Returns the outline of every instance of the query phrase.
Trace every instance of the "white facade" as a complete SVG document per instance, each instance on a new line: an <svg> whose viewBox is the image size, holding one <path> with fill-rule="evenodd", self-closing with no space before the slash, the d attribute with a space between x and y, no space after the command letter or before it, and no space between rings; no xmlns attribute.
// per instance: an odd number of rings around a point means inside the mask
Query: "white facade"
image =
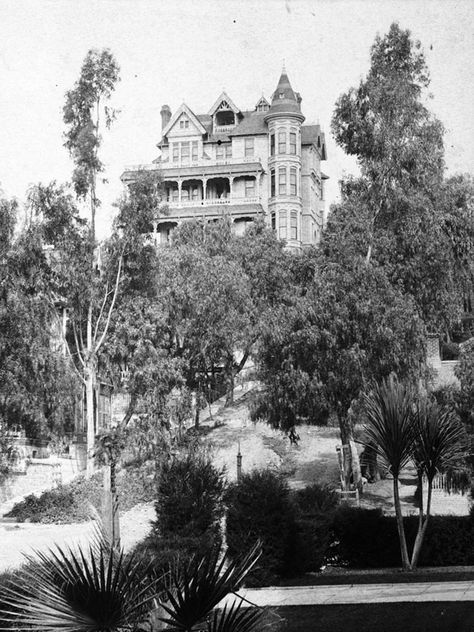
<svg viewBox="0 0 474 632"><path fill-rule="evenodd" d="M122 176L124 183L134 181L140 169L157 170L163 179L169 210L167 217L157 217L152 229L158 242L167 242L174 226L183 221L204 218L210 221L229 215L233 220L237 234L244 232L247 223L261 216L287 243L288 247L295 249L318 242L323 225L324 215L323 181L326 177L321 172L321 161L326 159L325 138L318 125L303 125L305 119L300 109L301 97L293 91L284 70L270 104L262 97L251 111L241 111L225 93L221 94L207 114L196 116L185 103L172 115L168 105L162 108L162 138L158 144L161 154L152 164L128 167Z"/></svg>

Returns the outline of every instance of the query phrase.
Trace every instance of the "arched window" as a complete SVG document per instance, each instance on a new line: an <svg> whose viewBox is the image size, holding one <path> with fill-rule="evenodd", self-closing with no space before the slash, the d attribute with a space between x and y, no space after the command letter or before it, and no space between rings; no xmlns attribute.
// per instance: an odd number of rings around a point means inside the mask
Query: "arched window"
<svg viewBox="0 0 474 632"><path fill-rule="evenodd" d="M297 168L295 167L291 167L290 170L290 195L295 196L298 194L297 185Z"/></svg>
<svg viewBox="0 0 474 632"><path fill-rule="evenodd" d="M287 171L286 167L280 167L278 171L278 194L281 195L286 195L287 193Z"/></svg>
<svg viewBox="0 0 474 632"><path fill-rule="evenodd" d="M279 131L278 134L278 153L281 154L286 154L286 131Z"/></svg>
<svg viewBox="0 0 474 632"><path fill-rule="evenodd" d="M275 169L271 169L270 172L270 177L271 185L270 190L271 188L270 195L272 197L276 196L275 195L276 190L275 179Z"/></svg>
<svg viewBox="0 0 474 632"><path fill-rule="evenodd" d="M289 153L293 155L297 155L297 135L296 130L291 129L289 136Z"/></svg>
<svg viewBox="0 0 474 632"><path fill-rule="evenodd" d="M298 216L297 211L291 211L290 218L290 239L295 240L299 239L298 238Z"/></svg>
<svg viewBox="0 0 474 632"><path fill-rule="evenodd" d="M276 231L276 213L274 212L272 212L271 217L271 226L272 230Z"/></svg>
<svg viewBox="0 0 474 632"><path fill-rule="evenodd" d="M287 239L287 211L285 210L280 210L279 213L279 235L280 239Z"/></svg>

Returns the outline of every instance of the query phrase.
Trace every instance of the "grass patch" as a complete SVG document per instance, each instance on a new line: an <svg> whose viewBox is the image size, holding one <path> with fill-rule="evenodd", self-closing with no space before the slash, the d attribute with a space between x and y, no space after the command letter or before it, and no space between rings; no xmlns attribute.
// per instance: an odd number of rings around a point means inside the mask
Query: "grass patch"
<svg viewBox="0 0 474 632"><path fill-rule="evenodd" d="M39 496L33 494L28 496L21 502L16 504L7 515L21 522L49 523L64 524L87 521L91 518L94 508L100 512L102 504L103 492L103 474L99 472L88 478L82 476L67 484L62 485L55 489L46 491ZM125 512L140 503L154 500L155 487L152 475L146 467L127 467L118 472L117 478L120 512Z"/></svg>
<svg viewBox="0 0 474 632"><path fill-rule="evenodd" d="M302 606L271 608L272 612L281 619L274 627L274 632L348 632L454 632L471 632L474 628L474 609L471 602L431 602L405 603L396 603Z"/></svg>

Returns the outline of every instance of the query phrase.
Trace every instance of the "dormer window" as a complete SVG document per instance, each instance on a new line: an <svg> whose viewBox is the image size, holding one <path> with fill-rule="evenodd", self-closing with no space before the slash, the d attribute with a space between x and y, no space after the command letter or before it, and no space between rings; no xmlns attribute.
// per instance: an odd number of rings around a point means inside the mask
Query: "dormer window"
<svg viewBox="0 0 474 632"><path fill-rule="evenodd" d="M221 110L216 112L216 116L215 120L217 126L230 126L235 124L235 113L231 110Z"/></svg>

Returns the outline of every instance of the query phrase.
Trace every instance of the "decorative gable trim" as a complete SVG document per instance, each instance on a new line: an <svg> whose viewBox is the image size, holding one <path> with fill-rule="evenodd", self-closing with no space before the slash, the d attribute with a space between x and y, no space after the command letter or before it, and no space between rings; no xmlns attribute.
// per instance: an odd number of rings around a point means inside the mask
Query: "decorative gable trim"
<svg viewBox="0 0 474 632"><path fill-rule="evenodd" d="M163 137L167 135L172 128L176 123L183 113L187 115L189 119L192 123L198 130L201 134L205 134L206 130L202 124L196 116L187 105L183 103L174 114L171 118L169 122L163 130Z"/></svg>
<svg viewBox="0 0 474 632"><path fill-rule="evenodd" d="M223 101L229 106L229 109L233 111L236 115L240 113L240 110L229 97L225 92L222 92L218 99L215 102L212 107L209 111L209 115L212 116L217 112L220 106Z"/></svg>

